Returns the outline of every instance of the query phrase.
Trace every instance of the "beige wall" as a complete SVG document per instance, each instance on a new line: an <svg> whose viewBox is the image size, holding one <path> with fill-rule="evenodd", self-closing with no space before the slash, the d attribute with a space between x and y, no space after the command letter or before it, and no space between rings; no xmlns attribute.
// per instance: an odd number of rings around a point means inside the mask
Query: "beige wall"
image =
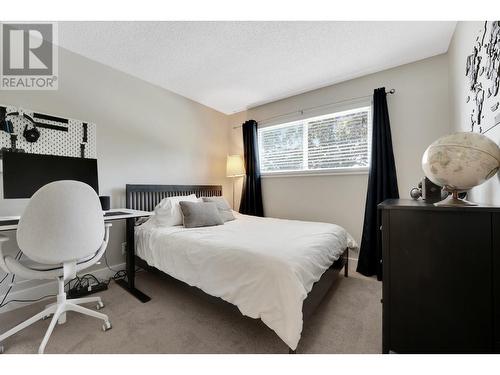
<svg viewBox="0 0 500 375"><path fill-rule="evenodd" d="M229 125L231 153L242 153L241 140L241 129L232 129L247 119L259 120L294 111L371 94L374 88L383 87L396 89L396 94L388 97L388 101L400 195L407 199L409 190L416 185L423 175L421 168L421 157L427 146L437 138L448 133L450 129L448 94L448 62L446 54L427 59L341 83L257 107L230 117ZM265 215L274 217L332 222L344 226L359 242L361 237L367 181L367 174L360 175L341 175L286 177L264 177L262 183Z"/></svg>
<svg viewBox="0 0 500 375"><path fill-rule="evenodd" d="M112 195L112 207L124 206L124 184L129 183L203 184L208 183L223 184L226 197L231 201L231 180L225 179L225 159L227 153L242 153L241 128L232 128L253 117L257 120L301 109L371 94L375 87L395 88L397 92L388 98L400 191L401 197L407 197L409 189L415 185L421 177L420 158L427 145L440 136L449 132L448 73L448 57L442 55L292 97L229 116L224 115L180 96L65 50L60 50L60 73L59 90L52 92L0 92L0 103L10 104L52 114L85 120L96 123L101 195ZM359 242L361 235L367 180L367 174L263 178L263 191L266 216L337 223L344 226ZM113 226L107 257L111 265L123 263L120 246L124 238L124 224L118 223ZM0 200L0 216L21 214L27 200ZM9 252L16 251L13 233L7 247ZM235 179L238 205L242 179ZM26 289L35 284L30 282L16 286L17 290Z"/></svg>
<svg viewBox="0 0 500 375"><path fill-rule="evenodd" d="M467 87L468 79L465 75L466 60L467 56L471 54L477 36L483 28L484 22L458 22L448 53L449 66L450 102L450 117L452 126L455 131L470 131L471 127L470 116L473 104L472 100L466 104L466 97L470 94ZM482 185L472 189L469 195L470 200L478 203L500 205L500 175L497 175ZM485 98L483 110L484 117L483 122L485 130L494 124L494 116L490 108L494 103L500 101L500 94L495 97ZM500 125L485 134L498 144L500 140ZM500 110L494 113L499 114ZM484 76L479 79L485 79Z"/></svg>
<svg viewBox="0 0 500 375"><path fill-rule="evenodd" d="M124 191L126 183L197 184L224 184L224 192L231 198L229 181L225 177L225 163L227 151L227 116L195 102L60 48L59 55L59 91L0 91L0 103L10 104L47 113L94 122L97 128L97 147L100 191L101 195L112 195L112 207L124 207L125 201ZM109 264L122 264L121 245L124 238L124 224L116 221L111 230L111 240L107 253ZM0 216L20 215L28 200L2 200L0 202ZM6 248L12 252L16 250L14 233ZM27 287L33 283L17 285L16 289Z"/></svg>

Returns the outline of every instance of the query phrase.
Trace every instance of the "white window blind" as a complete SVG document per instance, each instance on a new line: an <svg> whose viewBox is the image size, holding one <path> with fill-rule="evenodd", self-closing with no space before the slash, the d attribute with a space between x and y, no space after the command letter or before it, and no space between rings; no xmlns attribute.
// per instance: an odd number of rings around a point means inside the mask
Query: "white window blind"
<svg viewBox="0 0 500 375"><path fill-rule="evenodd" d="M368 169L369 163L369 147L371 127L371 107L364 107L351 110L313 117L301 120L258 129L260 162L261 172L265 174L305 171L336 171Z"/></svg>

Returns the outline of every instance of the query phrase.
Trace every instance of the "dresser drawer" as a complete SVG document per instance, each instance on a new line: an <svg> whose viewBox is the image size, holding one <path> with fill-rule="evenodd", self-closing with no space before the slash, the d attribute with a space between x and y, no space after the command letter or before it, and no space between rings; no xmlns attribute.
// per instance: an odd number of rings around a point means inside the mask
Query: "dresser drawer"
<svg viewBox="0 0 500 375"><path fill-rule="evenodd" d="M491 297L493 292L492 257L492 213L476 211L464 213L463 211L390 210L385 212L383 240L384 244L384 322L385 348L400 353L478 353L491 352L493 344L493 302Z"/></svg>

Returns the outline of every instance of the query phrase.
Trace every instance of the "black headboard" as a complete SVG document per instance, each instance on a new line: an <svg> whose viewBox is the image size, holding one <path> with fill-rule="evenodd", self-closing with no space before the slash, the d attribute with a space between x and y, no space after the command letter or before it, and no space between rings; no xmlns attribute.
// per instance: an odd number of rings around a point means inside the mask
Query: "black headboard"
<svg viewBox="0 0 500 375"><path fill-rule="evenodd" d="M222 196L222 185L164 185L126 184L126 208L147 211L152 211L157 204L163 199L167 197L187 195L194 194L198 197L203 197Z"/></svg>

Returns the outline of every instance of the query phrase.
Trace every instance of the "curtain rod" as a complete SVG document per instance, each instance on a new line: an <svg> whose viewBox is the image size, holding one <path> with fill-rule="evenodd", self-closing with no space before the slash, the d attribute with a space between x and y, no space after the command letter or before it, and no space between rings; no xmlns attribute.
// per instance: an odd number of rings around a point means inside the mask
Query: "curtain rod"
<svg viewBox="0 0 500 375"><path fill-rule="evenodd" d="M366 95L364 96L351 98L349 99L345 99L340 101L328 103L317 106L307 108L279 115L274 116L257 121L257 123L265 122L279 118L288 116L294 114L300 114L300 115L304 114L304 112L330 106L336 104L338 104L364 98L372 97L374 95ZM396 90L395 89L391 89L385 94L395 94ZM237 125L239 126L234 126L233 129L237 129L242 127L242 125Z"/></svg>

